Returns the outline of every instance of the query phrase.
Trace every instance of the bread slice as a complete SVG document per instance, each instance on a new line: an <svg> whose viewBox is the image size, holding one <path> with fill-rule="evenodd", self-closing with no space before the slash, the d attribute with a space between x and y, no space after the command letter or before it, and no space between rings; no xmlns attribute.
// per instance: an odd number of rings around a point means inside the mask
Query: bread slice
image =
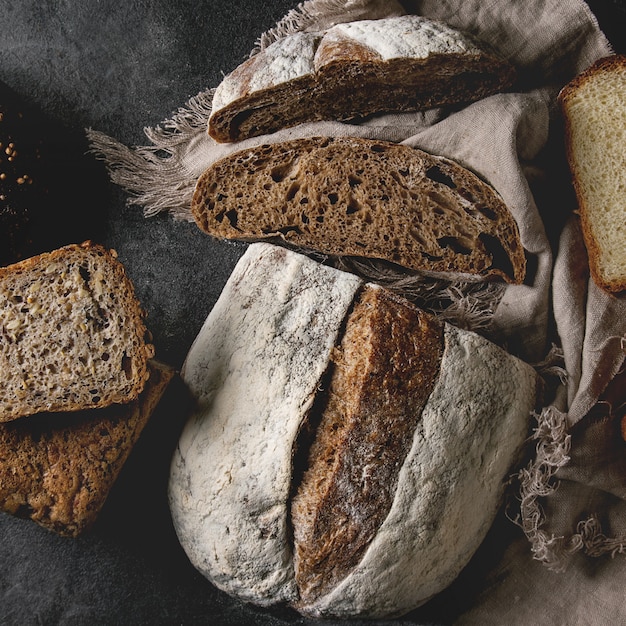
<svg viewBox="0 0 626 626"><path fill-rule="evenodd" d="M43 411L68 411L105 406L134 400L141 391L148 377L147 362L154 354L154 347L148 340L143 311L125 269L114 253L97 244L87 242L71 245L18 262L0 269L0 373L3 383L0 389L0 423Z"/></svg>
<svg viewBox="0 0 626 626"><path fill-rule="evenodd" d="M95 522L125 462L174 374L174 369L152 360L149 364L150 377L141 395L133 401L104 408L61 414L42 413L0 425L0 510L16 516L31 519L40 525L61 535L74 537L88 530Z"/></svg>
<svg viewBox="0 0 626 626"><path fill-rule="evenodd" d="M564 87L559 96L565 127L566 151L576 193L584 238L588 252L591 275L595 282L607 292L618 293L626 290L626 153L624 146L626 135L626 55L613 55L598 60Z"/></svg>
<svg viewBox="0 0 626 626"><path fill-rule="evenodd" d="M450 160L401 144L357 138L308 137L238 151L214 163L199 177L192 202L192 214L200 229L214 237L227 239L284 241L292 246L338 256L354 256L381 259L412 270L440 273L460 273L477 277L498 276L511 283L522 283L525 275L526 261L516 222L504 202L494 189L469 170Z"/></svg>
<svg viewBox="0 0 626 626"><path fill-rule="evenodd" d="M511 65L466 35L444 24L416 15L404 16L337 24L324 32L316 33L299 32L280 39L243 63L225 78L215 91L208 127L209 135L219 142L231 142L268 133L304 122L329 119L344 120L364 117L379 112L423 110L439 106L472 102L512 85L515 73Z"/></svg>
<svg viewBox="0 0 626 626"><path fill-rule="evenodd" d="M169 489L171 514L181 545L196 568L219 588L245 601L265 606L285 602L309 616L386 618L408 612L448 586L465 566L485 536L501 504L505 481L523 446L537 398L537 376L534 369L478 335L441 322L384 289L296 253L265 243L254 243L246 250L188 353L182 375L195 401L173 458Z"/></svg>

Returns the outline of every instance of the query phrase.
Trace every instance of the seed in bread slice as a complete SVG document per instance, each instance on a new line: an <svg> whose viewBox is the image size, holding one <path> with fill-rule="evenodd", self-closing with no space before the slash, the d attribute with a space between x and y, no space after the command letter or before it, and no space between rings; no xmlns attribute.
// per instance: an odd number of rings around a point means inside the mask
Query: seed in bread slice
<svg viewBox="0 0 626 626"><path fill-rule="evenodd" d="M598 60L564 87L559 96L565 124L566 151L576 193L584 238L588 252L591 274L595 282L606 291L616 293L626 290L626 151L624 147L626 138L626 55L613 55Z"/></svg>
<svg viewBox="0 0 626 626"><path fill-rule="evenodd" d="M322 33L298 32L282 38L244 62L225 78L215 91L208 127L209 134L219 142L233 142L310 121L332 119L342 120L360 118L379 112L423 110L439 106L471 102L511 86L516 72L510 64L466 35L442 23L415 14L388 18L337 24Z"/></svg>
<svg viewBox="0 0 626 626"><path fill-rule="evenodd" d="M405 145L359 138L309 137L245 149L224 157L206 170L198 180L192 202L192 214L200 229L217 238L252 241L257 240L283 241L293 246L336 256L355 256L385 260L411 270L472 275L476 277L500 277L511 284L524 282L526 262L516 223L508 208L494 189L469 170L454 162Z"/></svg>
<svg viewBox="0 0 626 626"><path fill-rule="evenodd" d="M32 257L0 269L0 373L3 382L0 392L0 423L43 411L67 411L100 407L136 399L148 378L147 361L155 354L144 323L145 314L136 296L132 282L114 252L91 242L74 244Z"/></svg>
<svg viewBox="0 0 626 626"><path fill-rule="evenodd" d="M59 414L43 413L0 424L0 510L16 516L31 519L43 527L62 535L74 537L88 530L95 522L122 468L174 374L172 368L151 360L149 366L150 377L139 397L130 403L113 405L106 408Z"/></svg>

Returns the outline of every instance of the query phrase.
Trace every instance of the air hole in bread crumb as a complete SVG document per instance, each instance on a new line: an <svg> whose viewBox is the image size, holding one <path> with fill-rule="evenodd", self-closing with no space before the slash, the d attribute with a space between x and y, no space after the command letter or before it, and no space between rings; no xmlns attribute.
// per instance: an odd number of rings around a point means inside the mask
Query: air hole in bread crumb
<svg viewBox="0 0 626 626"><path fill-rule="evenodd" d="M85 284L88 284L90 279L90 273L88 268L82 265L79 269L79 273L81 277Z"/></svg>
<svg viewBox="0 0 626 626"><path fill-rule="evenodd" d="M126 355L122 356L121 368L125 375L127 379L131 380L132 376L132 359Z"/></svg>
<svg viewBox="0 0 626 626"><path fill-rule="evenodd" d="M337 203L338 199L338 194L336 193L329 193L328 195L328 199L331 205L333 205Z"/></svg>
<svg viewBox="0 0 626 626"><path fill-rule="evenodd" d="M467 255L471 254L471 247L467 243L456 237L450 236L445 236L437 239L438 245L442 248L447 248L451 249L455 253L463 255Z"/></svg>
<svg viewBox="0 0 626 626"><path fill-rule="evenodd" d="M509 256L498 238L486 233L480 233L478 237L485 247L492 259L492 267L496 267L504 271L507 276L514 277L514 270L512 262Z"/></svg>
<svg viewBox="0 0 626 626"><path fill-rule="evenodd" d="M450 176L444 173L439 167L435 165L428 169L424 174L431 180L443 184L455 190L456 185Z"/></svg>

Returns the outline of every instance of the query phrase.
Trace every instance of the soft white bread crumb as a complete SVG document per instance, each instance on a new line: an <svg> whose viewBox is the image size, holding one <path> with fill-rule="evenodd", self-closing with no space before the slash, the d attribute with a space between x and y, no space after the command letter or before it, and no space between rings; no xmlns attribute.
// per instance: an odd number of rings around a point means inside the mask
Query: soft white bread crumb
<svg viewBox="0 0 626 626"><path fill-rule="evenodd" d="M567 152L579 205L582 228L589 255L591 274L598 285L611 293L626 290L626 56L614 55L598 61L568 84L561 92L560 99L565 121Z"/></svg>

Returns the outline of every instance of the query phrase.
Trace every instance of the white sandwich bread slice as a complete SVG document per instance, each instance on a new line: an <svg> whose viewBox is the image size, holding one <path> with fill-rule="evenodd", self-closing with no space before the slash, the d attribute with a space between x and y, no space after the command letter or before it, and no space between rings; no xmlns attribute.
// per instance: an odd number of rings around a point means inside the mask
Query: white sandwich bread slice
<svg viewBox="0 0 626 626"><path fill-rule="evenodd" d="M598 60L564 87L559 96L565 124L566 151L577 198L582 230L589 258L591 276L599 287L610 293L618 293L626 290L626 153L623 145L626 134L626 55L612 55Z"/></svg>
<svg viewBox="0 0 626 626"><path fill-rule="evenodd" d="M403 144L351 137L307 137L237 151L217 161L202 174L197 182L191 209L198 228L211 236L223 239L279 242L301 251L312 250L337 257L349 256L381 260L409 270L432 274L459 275L473 279L499 278L516 285L524 281L526 260L517 225L509 209L494 188L468 169L451 160Z"/></svg>
<svg viewBox="0 0 626 626"><path fill-rule="evenodd" d="M467 35L442 23L415 14L337 24L322 32L298 32L280 39L244 62L224 78L215 91L208 126L209 135L219 142L232 142L268 133L305 122L320 120L348 120L382 112L424 110L435 107L468 103L509 87L513 82L516 72L508 62Z"/></svg>
<svg viewBox="0 0 626 626"><path fill-rule="evenodd" d="M189 351L181 374L197 401L172 460L169 489L170 506L177 535L192 564L218 588L243 600L263 606L286 603L309 616L382 618L401 615L424 603L455 579L482 542L502 502L504 484L523 447L537 395L538 377L532 368L476 334L440 322L386 290L273 244L255 243L245 252Z"/></svg>

